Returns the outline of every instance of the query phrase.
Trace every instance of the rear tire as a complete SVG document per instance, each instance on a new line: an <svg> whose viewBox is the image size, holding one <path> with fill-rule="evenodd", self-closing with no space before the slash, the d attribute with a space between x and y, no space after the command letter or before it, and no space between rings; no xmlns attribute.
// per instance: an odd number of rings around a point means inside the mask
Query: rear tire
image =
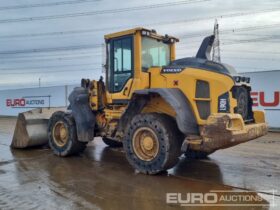
<svg viewBox="0 0 280 210"><path fill-rule="evenodd" d="M110 147L122 147L123 146L122 142L120 142L104 137L102 139L104 143Z"/></svg>
<svg viewBox="0 0 280 210"><path fill-rule="evenodd" d="M55 154L59 156L66 156L75 155L80 153L84 151L87 143L78 141L77 137L76 126L75 121L73 117L70 113L66 113L61 111L58 111L53 114L50 119L48 126L48 131L49 145Z"/></svg>
<svg viewBox="0 0 280 210"><path fill-rule="evenodd" d="M249 94L246 88L245 87L241 87L237 89L237 113L239 113L242 117L243 119L247 119L248 115L248 105L249 101L248 101L249 99L248 94Z"/></svg>
<svg viewBox="0 0 280 210"><path fill-rule="evenodd" d="M181 154L181 148L183 137L177 127L175 120L169 116L164 114L152 113L148 113L146 114L140 114L135 116L131 122L126 132L123 144L126 155L129 162L134 168L140 172L147 174L156 174L171 168L178 162L178 158Z"/></svg>

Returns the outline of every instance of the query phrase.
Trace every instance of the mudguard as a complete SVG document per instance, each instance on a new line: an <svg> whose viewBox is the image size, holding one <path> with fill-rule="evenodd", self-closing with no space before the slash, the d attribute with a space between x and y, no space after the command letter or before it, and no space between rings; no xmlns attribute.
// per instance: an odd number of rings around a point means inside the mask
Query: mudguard
<svg viewBox="0 0 280 210"><path fill-rule="evenodd" d="M129 115L131 119L135 114L140 113L142 109L145 105L145 101L147 102L149 98L147 96L151 94L158 94L175 110L176 114L176 119L177 125L179 129L182 133L186 135L193 134L198 134L199 132L197 122L189 101L180 89L174 88L156 88L152 89L148 89L140 90L135 91L126 111L122 117L123 125L129 121ZM130 112L133 109L135 110L132 115ZM137 100L134 99L137 97Z"/></svg>
<svg viewBox="0 0 280 210"><path fill-rule="evenodd" d="M93 140L94 138L95 117L89 105L89 97L88 90L82 87L76 87L69 96L70 107L71 107L73 117L74 117L76 123L77 133L78 140L82 142L87 142Z"/></svg>

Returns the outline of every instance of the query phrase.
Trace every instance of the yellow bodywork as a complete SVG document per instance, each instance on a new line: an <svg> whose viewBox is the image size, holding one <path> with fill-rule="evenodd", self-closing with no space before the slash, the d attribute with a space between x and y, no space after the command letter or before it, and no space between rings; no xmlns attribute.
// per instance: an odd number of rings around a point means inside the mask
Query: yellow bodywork
<svg viewBox="0 0 280 210"><path fill-rule="evenodd" d="M176 113L173 109L162 97L158 96L154 96L148 103L144 108L142 111L142 113L153 113L151 112L163 113L167 114L173 117L177 116L176 115Z"/></svg>
<svg viewBox="0 0 280 210"><path fill-rule="evenodd" d="M264 112L260 111L252 112L251 105L249 78L242 77L242 83L238 82L232 74L231 69L222 64L207 60L214 36L210 36L205 38L196 58L176 59L175 46L178 39L169 35L162 36L151 30L143 28L137 28L105 35L106 51L106 62L103 66L106 70L106 81L101 77L99 81L86 79L82 79L80 88L75 88L69 97L72 113L56 112L51 117L52 111L35 110L20 114L13 139L12 146L18 148L45 144L50 136L48 132L48 124L57 118L69 119L71 126L76 122L77 136L79 141L84 142L92 141L95 136L100 136L108 141L123 141L125 135L133 140L133 149L146 161L152 160L158 153L160 146L157 131L157 123L154 129L148 128L150 124L138 125L136 120L141 123L147 123L149 119L142 116L153 116L151 123L158 117L165 129L168 127L182 140L174 139L184 153L189 149L205 152L209 154L217 150L251 140L263 135L267 132ZM62 148L68 139L68 126L63 126L63 120L54 125L52 133L55 144ZM139 125L139 129L132 137L130 130ZM159 113L167 115L151 114L142 113ZM245 100L240 100L241 95ZM170 128L170 123L175 126ZM135 118L135 115L142 114Z"/></svg>
<svg viewBox="0 0 280 210"><path fill-rule="evenodd" d="M230 113L226 115L231 119L228 124L227 130L234 132L240 131L247 132L246 127L240 114L234 114L234 109L237 105L237 100L233 98L231 89L234 85L234 81L230 76L212 71L196 68L187 68L178 73L174 73L170 74L161 72L162 68L160 67L152 67L147 70L149 71L142 71L142 48L141 44L142 36L141 31L145 30L150 32L150 37L160 40L164 39L164 36L158 35L152 31L142 28L136 28L130 30L114 33L105 36L105 41L129 35L133 35L133 70L133 77L128 80L120 92L115 93L111 93L106 90L105 94L106 98L106 107L101 114L97 114L97 124L102 125L101 133L108 136L117 127L117 120L121 118L128 105L126 104L115 104L114 100L130 100L136 90L140 90L152 88L177 88L181 90L190 103L190 104L199 127L215 124L215 120L217 120L224 114L218 114L218 100L219 96L225 93L229 93L229 99ZM153 96L142 111L142 113L153 112L164 113L175 118L176 116L176 112L164 99L159 96ZM208 83L210 92L209 98L196 98L196 84L198 80L203 81ZM199 101L210 102L210 112L211 116L207 119L202 119L200 116L197 105ZM90 92L90 100L92 109L98 111L98 90L96 89L98 86L96 81L92 81L93 87ZM254 115L256 123L264 123L265 121L263 112L255 111ZM170 44L170 60L172 61L176 59L175 49L175 42L178 41L175 37L172 38L176 41ZM199 142L202 140L193 140L193 142Z"/></svg>
<svg viewBox="0 0 280 210"><path fill-rule="evenodd" d="M223 149L234 146L238 144L246 142L257 138L266 134L268 131L267 125L262 119L264 120L264 111L255 111L254 114L256 114L260 117L258 122L250 124L245 124L240 114L218 114L220 113L212 114L207 120L205 126L201 129L200 136L195 139L191 139L187 136L183 144L187 144L192 150L205 152L209 154L219 149Z"/></svg>
<svg viewBox="0 0 280 210"><path fill-rule="evenodd" d="M229 92L234 84L233 80L229 77L221 74L199 69L189 68L184 70L180 73L176 74L160 74L161 68L150 68L151 76L151 88L179 88L185 94L186 98L188 98L190 102L196 117L196 119L199 125L205 124L205 120L201 119L199 115L198 110L196 106L196 102L201 100L204 101L210 101L211 113L217 113L218 96L226 92ZM210 92L210 98L206 99L207 98L195 98L195 92L196 84L197 80L201 80L209 82ZM236 99L230 97L230 108L231 108L230 112L233 113L233 109L237 104ZM176 84L173 83L176 81Z"/></svg>
<svg viewBox="0 0 280 210"><path fill-rule="evenodd" d="M196 106L196 102L201 100L204 101L210 101L211 113L217 113L218 96L225 92L229 92L234 84L233 80L231 78L221 74L204 70L192 68L187 69L177 74L161 74L161 68L151 67L148 72L143 72L141 68L142 65L141 60L141 38L142 40L141 31L145 28L137 28L135 29L128 30L121 32L113 33L105 36L106 40L113 38L120 37L133 34L134 50L134 74L133 78L129 79L122 90L117 93L111 93L107 92L106 95L108 104L113 104L113 100L121 100L130 99L135 91L150 88L179 88L189 100L193 109L197 121L199 125L205 124L205 120L200 118ZM164 100L158 100L147 105L150 106L146 108L142 112L153 111L162 112L174 116L175 112ZM195 98L195 89L197 80L208 81L210 88L210 98L207 99L203 98ZM170 44L171 61L175 59L175 43ZM230 97L230 112L233 113L233 110L237 103L234 98ZM152 33L152 37L161 39L164 37ZM156 110L151 107L153 103L158 107L164 107ZM93 95L91 101L97 102ZM177 80L177 85L173 84Z"/></svg>

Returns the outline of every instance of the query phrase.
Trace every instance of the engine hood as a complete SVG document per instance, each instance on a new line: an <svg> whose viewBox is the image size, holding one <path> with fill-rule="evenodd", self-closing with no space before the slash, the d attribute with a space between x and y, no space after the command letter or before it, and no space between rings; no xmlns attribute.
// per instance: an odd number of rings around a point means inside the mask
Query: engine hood
<svg viewBox="0 0 280 210"><path fill-rule="evenodd" d="M205 59L193 57L188 57L190 58L184 58L175 60L170 63L170 65L163 67L161 73L178 73L189 67L194 68L211 71L218 73L225 74L231 76L239 75L238 74L234 68L229 65L215 62Z"/></svg>

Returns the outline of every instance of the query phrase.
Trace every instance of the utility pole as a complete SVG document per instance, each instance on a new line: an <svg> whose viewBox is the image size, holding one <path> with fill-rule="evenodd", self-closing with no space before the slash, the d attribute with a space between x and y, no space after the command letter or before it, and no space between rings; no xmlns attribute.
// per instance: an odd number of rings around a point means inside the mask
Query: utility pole
<svg viewBox="0 0 280 210"><path fill-rule="evenodd" d="M41 78L39 78L39 89L41 86Z"/></svg>
<svg viewBox="0 0 280 210"><path fill-rule="evenodd" d="M214 30L213 34L215 35L215 39L213 45L212 56L212 60L216 62L221 62L220 50L220 46L219 31L219 25L217 20L216 18L214 26Z"/></svg>

